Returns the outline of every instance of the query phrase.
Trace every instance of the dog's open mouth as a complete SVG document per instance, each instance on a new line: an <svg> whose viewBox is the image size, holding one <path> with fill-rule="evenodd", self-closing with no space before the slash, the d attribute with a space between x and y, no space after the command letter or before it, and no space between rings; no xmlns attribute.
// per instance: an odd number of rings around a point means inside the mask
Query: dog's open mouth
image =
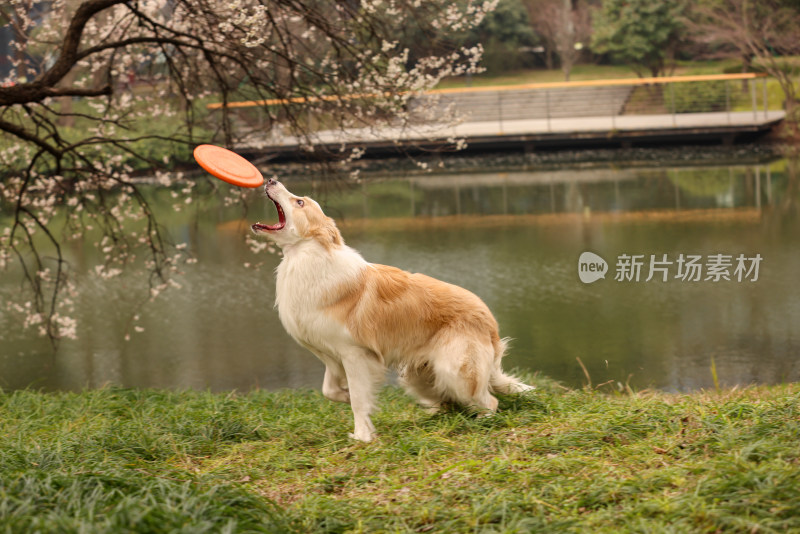
<svg viewBox="0 0 800 534"><path fill-rule="evenodd" d="M277 231L283 229L286 223L286 220L284 212L280 204L276 201L270 198L276 206L279 218L279 222L273 225L267 225L260 223L255 223L250 227L255 231Z"/></svg>

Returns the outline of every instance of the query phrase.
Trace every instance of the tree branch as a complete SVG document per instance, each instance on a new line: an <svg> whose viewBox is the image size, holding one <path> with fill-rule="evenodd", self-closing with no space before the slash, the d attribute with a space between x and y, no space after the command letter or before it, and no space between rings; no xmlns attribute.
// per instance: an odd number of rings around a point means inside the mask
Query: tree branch
<svg viewBox="0 0 800 534"><path fill-rule="evenodd" d="M73 67L77 61L83 57L78 51L85 27L89 20L99 12L115 5L126 3L128 0L90 0L80 4L71 21L63 39L59 57L51 67L37 77L32 82L6 87L0 87L0 106L6 106L25 103L38 102L49 96L58 82L62 80ZM66 92L63 96L68 96L71 94Z"/></svg>
<svg viewBox="0 0 800 534"><path fill-rule="evenodd" d="M102 87L93 89L71 88L64 88L48 87L43 89L43 92L46 97L61 97L65 96L84 97L89 97L106 96L112 94L112 88L109 84Z"/></svg>
<svg viewBox="0 0 800 534"><path fill-rule="evenodd" d="M34 80L33 84L39 84L43 86L54 86L72 69L79 57L78 50L83 34L86 25L93 16L102 11L115 5L124 4L129 0L89 0L81 3L72 18L63 40L61 50L58 58L51 68L46 71Z"/></svg>
<svg viewBox="0 0 800 534"><path fill-rule="evenodd" d="M0 130L4 131L13 135L20 139L34 144L57 158L58 158L63 154L59 150L47 143L42 139L24 128L15 124L0 119Z"/></svg>

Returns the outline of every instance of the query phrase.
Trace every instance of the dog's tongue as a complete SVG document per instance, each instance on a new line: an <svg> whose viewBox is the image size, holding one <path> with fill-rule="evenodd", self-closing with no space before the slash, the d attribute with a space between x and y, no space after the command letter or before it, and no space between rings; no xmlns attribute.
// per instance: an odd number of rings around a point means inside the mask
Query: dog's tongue
<svg viewBox="0 0 800 534"><path fill-rule="evenodd" d="M284 225L279 223L274 225L267 225L259 223L256 223L250 226L252 229L257 230L276 231L281 229Z"/></svg>

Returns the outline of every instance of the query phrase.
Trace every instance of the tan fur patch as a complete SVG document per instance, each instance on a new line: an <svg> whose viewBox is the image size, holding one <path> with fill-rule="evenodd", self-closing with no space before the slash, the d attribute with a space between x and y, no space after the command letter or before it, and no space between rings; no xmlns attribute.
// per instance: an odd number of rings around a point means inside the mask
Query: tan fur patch
<svg viewBox="0 0 800 534"><path fill-rule="evenodd" d="M446 333L469 333L490 343L499 338L495 319L484 303L475 295L464 289L421 274L412 274L394 267L373 264L365 268L359 277L337 288L330 293L326 311L346 326L357 342L369 348L381 356L388 357L394 354L418 353L434 339Z"/></svg>
<svg viewBox="0 0 800 534"><path fill-rule="evenodd" d="M475 366L475 362L471 355L468 356L463 363L458 373L468 386L471 397L475 395L478 389L478 373Z"/></svg>

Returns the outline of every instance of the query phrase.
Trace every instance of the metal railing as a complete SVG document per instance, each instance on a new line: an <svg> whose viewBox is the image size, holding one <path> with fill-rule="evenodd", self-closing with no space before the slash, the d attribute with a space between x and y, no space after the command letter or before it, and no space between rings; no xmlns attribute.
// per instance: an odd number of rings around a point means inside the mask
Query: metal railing
<svg viewBox="0 0 800 534"><path fill-rule="evenodd" d="M523 120L545 120L550 131L552 120L564 118L609 117L614 127L616 117L638 115L671 115L673 125L677 124L679 115L694 113L725 113L728 122L733 123L735 113L738 123L742 120L741 112L751 113L752 120L767 119L769 106L766 75L758 73L736 74L600 80L446 89L432 91L415 98L412 104L415 118L420 122L435 120L453 110L457 112L463 122L497 122L502 131L505 122Z"/></svg>
<svg viewBox="0 0 800 534"><path fill-rule="evenodd" d="M757 122L771 119L766 75L759 73L614 79L441 89L429 91L413 97L408 105L412 124L431 124L452 122L471 123L495 122L501 132L514 121L542 121L537 130L553 131L555 122L561 120L560 129L566 119L606 118L612 130L632 116L658 116L663 125L678 125L682 116L714 113L714 124L740 124L746 121ZM353 95L264 100L227 103L226 107L234 112L234 121L238 127L266 132L281 123L280 113L266 114L264 108L295 106L302 112L302 107L312 102L336 106L337 100L359 100L375 98L380 95L357 94ZM324 121L318 116L309 113L309 130L325 129ZM214 103L207 106L211 111L221 109L224 104Z"/></svg>

